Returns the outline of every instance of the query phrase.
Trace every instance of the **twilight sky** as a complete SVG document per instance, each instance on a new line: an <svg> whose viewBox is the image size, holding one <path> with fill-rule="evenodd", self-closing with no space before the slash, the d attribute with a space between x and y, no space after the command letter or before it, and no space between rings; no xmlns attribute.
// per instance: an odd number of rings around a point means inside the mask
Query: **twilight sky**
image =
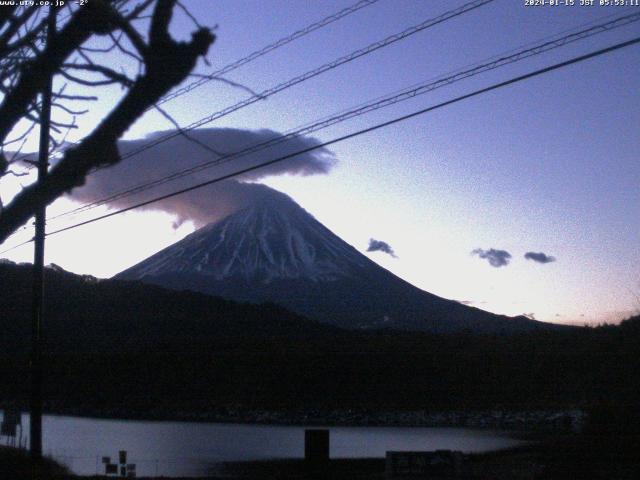
<svg viewBox="0 0 640 480"><path fill-rule="evenodd" d="M384 267L424 290L498 313L535 315L536 319L566 323L593 323L618 320L639 309L640 279L640 89L640 47L634 46L515 85L510 86L340 144L293 164L249 177L289 194L328 228ZM502 53L609 16L638 12L640 7L524 7L524 0L498 0L340 67L209 124L197 137L226 152L255 138L273 135ZM178 240L217 215L207 216L207 202L222 216L238 192L223 188L155 209L129 213L48 238L46 260L72 271L107 278ZM228 74L228 78L258 92L465 3L457 0L382 0ZM207 73L354 3L350 1L234 0L185 0L201 24L217 25L217 40L209 54L210 67L200 64L198 72ZM638 22L357 118L298 140L302 146L330 139L529 71L639 35ZM177 142L155 148L92 183L74 199L61 199L48 209L52 216L86 201L209 158L201 148ZM183 126L249 96L246 91L218 82L212 82L162 106ZM157 112L149 112L126 134L123 151L174 127ZM90 131L121 93L118 88L103 88L100 101L80 122L70 141ZM50 224L51 229L107 212L109 207L102 207ZM186 36L194 28L187 17L177 15L172 28L176 36ZM4 255L15 261L32 261L31 244ZM5 203L19 185L13 179L0 182ZM0 251L32 235L22 230L0 247ZM197 174L199 181L229 170L212 169ZM141 200L158 192L152 191L127 201ZM126 69L131 67L125 60L113 58Z"/></svg>

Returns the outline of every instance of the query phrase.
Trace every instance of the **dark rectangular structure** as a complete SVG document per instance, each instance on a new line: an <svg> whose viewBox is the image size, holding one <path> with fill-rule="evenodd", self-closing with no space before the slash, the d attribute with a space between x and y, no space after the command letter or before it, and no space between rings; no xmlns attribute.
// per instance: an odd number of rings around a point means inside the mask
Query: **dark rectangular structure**
<svg viewBox="0 0 640 480"><path fill-rule="evenodd" d="M305 460L308 464L317 465L327 464L329 460L329 429L309 429L305 431Z"/></svg>

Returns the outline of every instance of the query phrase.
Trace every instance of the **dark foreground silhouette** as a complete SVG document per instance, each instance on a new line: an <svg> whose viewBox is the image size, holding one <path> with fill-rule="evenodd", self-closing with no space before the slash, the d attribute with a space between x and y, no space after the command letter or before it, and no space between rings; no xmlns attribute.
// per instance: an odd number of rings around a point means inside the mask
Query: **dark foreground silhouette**
<svg viewBox="0 0 640 480"><path fill-rule="evenodd" d="M640 403L640 355L640 315L613 326L538 331L511 335L481 335L468 332L441 335L387 330L349 331L314 323L274 305L240 304L190 292L176 292L145 285L110 281L103 286L96 279L49 271L47 304L45 380L45 412L139 418L203 418L253 422L246 412L277 411L284 417L323 419L323 413L335 410L359 412L350 418L351 423L367 423L382 412L506 410L555 409L580 409L592 413L584 433L545 434L542 442L525 448L470 458L475 478L638 478L638 407ZM26 409L28 402L28 306L29 276L1 277L0 406ZM276 463L243 465L239 478L298 478L300 464ZM382 478L381 461L335 462L334 478ZM25 470L18 457L1 456L0 479L17 477ZM570 431L574 425L560 425L558 431ZM102 296L84 295L99 288ZM55 276L69 280L55 283Z"/></svg>
<svg viewBox="0 0 640 480"><path fill-rule="evenodd" d="M588 409L607 400L616 405L640 406L640 356L636 355L640 344L640 316L613 326L535 331L511 335L433 334L387 330L344 330L310 321L277 306L241 304L187 291L178 292L144 284L96 279L48 270L45 326L45 407L47 411L94 415L159 418L178 418L181 414L213 414L210 418L242 420L243 410L270 410L314 414L322 421L322 413L334 409L351 410L366 412L417 410L436 411L487 409L521 410L536 409ZM29 304L30 276L27 267L0 265L0 332L0 403L24 408L28 403Z"/></svg>
<svg viewBox="0 0 640 480"><path fill-rule="evenodd" d="M464 473L456 477L446 475L435 477L440 479L509 480L636 480L640 474L640 460L637 454L640 443L640 434L616 434L587 433L576 435L557 435L539 439L530 445L509 450L484 454L464 456ZM303 459L229 463L215 468L219 473L203 478L216 479L257 480L379 480L385 479L385 459L332 459L321 472L305 464ZM18 452L2 448L0 452L0 479L24 479L47 480L76 478L51 460L42 461L34 468L25 452ZM110 477L89 477L94 478L114 478Z"/></svg>

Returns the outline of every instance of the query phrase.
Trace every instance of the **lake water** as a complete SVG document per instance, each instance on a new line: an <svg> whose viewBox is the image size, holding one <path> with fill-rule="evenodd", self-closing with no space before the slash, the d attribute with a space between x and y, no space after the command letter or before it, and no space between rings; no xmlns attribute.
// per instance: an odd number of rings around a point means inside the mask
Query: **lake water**
<svg viewBox="0 0 640 480"><path fill-rule="evenodd" d="M209 474L216 463L228 461L259 460L278 458L302 458L304 454L304 427L267 425L112 420L46 415L43 420L43 448L45 453L66 465L75 473L86 475L104 473L103 456L108 456L117 463L119 449L128 451L127 463L135 463L138 476L154 475L171 476L195 476ZM520 443L503 432L457 428L363 427L330 427L330 454L334 458L384 457L386 450L422 450L449 449L467 452L481 452L511 447ZM22 427L28 435L29 418L26 414L22 416ZM0 442L6 443L7 437L0 437Z"/></svg>

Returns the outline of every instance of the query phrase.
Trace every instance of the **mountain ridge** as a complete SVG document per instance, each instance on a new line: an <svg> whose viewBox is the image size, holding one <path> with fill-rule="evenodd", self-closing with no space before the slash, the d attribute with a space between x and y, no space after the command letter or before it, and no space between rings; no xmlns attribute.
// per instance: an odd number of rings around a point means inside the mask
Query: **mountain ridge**
<svg viewBox="0 0 640 480"><path fill-rule="evenodd" d="M285 194L269 189L272 193L261 198L260 202L242 209L206 226L115 276L116 279L137 280L175 289L188 289L238 301L256 303L273 302L306 317L343 328L389 328L444 333L468 329L480 333L507 333L555 326L526 318L498 315L442 298L417 288L378 265L336 235Z"/></svg>

